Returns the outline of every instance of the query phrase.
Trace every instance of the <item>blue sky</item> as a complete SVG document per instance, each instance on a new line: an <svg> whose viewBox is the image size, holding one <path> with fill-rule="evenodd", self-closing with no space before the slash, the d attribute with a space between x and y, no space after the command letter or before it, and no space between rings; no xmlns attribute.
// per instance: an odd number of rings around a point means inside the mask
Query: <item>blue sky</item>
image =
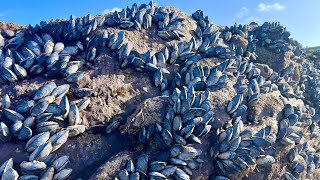
<svg viewBox="0 0 320 180"><path fill-rule="evenodd" d="M249 23L254 20L260 24L265 21L279 21L289 29L293 37L306 46L320 46L320 22L319 24L320 15L319 11L320 7L320 0L268 0L263 1L243 0L199 0L195 1L187 0L157 0L156 3L163 6L175 6L189 14L194 12L199 9L203 10L213 23L223 25L231 25L235 22L242 23ZM128 0L124 1L116 0L56 0L52 1L36 0L29 1L19 0L8 0L0 6L0 21L9 21L24 25L38 23L42 20L47 20L59 18L68 18L70 14L74 14L78 16L82 16L90 13L94 15L109 11L115 8L123 8L131 5L136 1L138 4L150 2L148 1L138 1Z"/></svg>

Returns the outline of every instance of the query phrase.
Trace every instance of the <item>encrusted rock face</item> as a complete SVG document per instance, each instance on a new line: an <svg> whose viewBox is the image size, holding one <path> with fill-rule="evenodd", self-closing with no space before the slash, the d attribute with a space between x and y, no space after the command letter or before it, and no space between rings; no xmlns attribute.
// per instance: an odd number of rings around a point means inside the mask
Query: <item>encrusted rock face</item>
<svg viewBox="0 0 320 180"><path fill-rule="evenodd" d="M1 99L0 122L0 162L5 168L0 171L1 178L21 178L78 179L142 179L147 177L151 179L296 179L317 179L320 166L318 114L320 98L318 94L320 73L308 60L302 61L304 52L299 43L289 38L290 34L280 23L265 23L260 26L253 23L249 25L216 26L200 9L190 16L174 7L160 7L152 2L148 4L134 5L130 8L105 15L79 17L71 16L69 20L44 21L35 26L24 27L11 23L0 23L0 68Z"/></svg>

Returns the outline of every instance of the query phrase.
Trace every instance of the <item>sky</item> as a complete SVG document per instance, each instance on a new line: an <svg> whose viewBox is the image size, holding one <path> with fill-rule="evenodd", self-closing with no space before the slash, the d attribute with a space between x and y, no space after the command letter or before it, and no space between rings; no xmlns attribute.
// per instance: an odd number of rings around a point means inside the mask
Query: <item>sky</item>
<svg viewBox="0 0 320 180"><path fill-rule="evenodd" d="M243 24L254 21L260 24L266 21L280 21L282 25L286 26L291 33L291 37L299 41L304 46L320 46L320 15L319 11L320 7L320 0L254 0L199 0L195 1L187 0L156 0L155 2L162 6L174 6L191 15L194 12L199 9L203 10L204 12L214 24L232 26L235 22ZM121 9L131 5L135 2L139 4L150 2L145 0L141 1L125 0L127 1L113 0L56 0L52 1L42 0L33 0L29 1L19 0L8 0L0 6L0 21L13 22L23 25L34 24L38 23L43 20L49 20L59 18L68 18L72 14L79 16L83 16L89 13L93 15L101 14L107 12L117 9Z"/></svg>

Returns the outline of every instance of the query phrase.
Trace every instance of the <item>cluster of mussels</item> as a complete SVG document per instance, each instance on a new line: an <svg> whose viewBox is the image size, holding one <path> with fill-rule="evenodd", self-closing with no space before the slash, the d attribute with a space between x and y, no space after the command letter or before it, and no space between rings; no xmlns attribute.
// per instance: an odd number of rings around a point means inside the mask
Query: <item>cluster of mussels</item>
<svg viewBox="0 0 320 180"><path fill-rule="evenodd" d="M2 32L3 37L0 38L1 50L1 83L13 82L35 76L45 73L45 76L51 78L64 78L68 83L77 82L83 77L84 73L79 70L83 64L94 60L96 56L96 48L106 46L110 48L118 54L121 67L128 65L135 65L137 70L146 70L153 71L160 69L155 65L165 62L164 54L157 54L157 58L154 57L155 63L147 65L143 57L147 57L141 55L135 51L131 51L132 47L130 44L124 41L124 32L114 33L109 34L106 30L103 33L94 35L89 39L90 33L95 31L99 27L103 26L105 21L105 16L92 19L90 15L77 18L71 14L69 21L60 23L60 26L53 26L46 22L41 22L40 25L30 26L24 30L20 30L16 32L9 30ZM35 94L33 100L19 102L15 106L11 106L10 96L6 95L2 98L2 112L4 115L1 121L1 140L4 142L8 141L13 137L23 140L31 138L27 144L26 148L31 154L29 158L29 162L22 162L20 165L21 178L31 178L66 179L70 174L72 169L63 169L68 162L68 158L64 156L57 159L57 154L49 154L60 148L66 141L68 137L74 137L85 131L85 126L81 124L81 119L78 111L84 109L90 102L89 98L83 98L89 96L94 92L92 89L84 88L77 89L74 93L74 97L82 98L77 104L70 104L66 95L71 87L67 84L58 86L53 82L41 86ZM12 158L3 165L8 167L2 173L4 178L17 179L19 175L13 170L12 163ZM170 17L176 16L170 20L170 25L164 21L166 28L171 29L174 34L178 32L172 30L180 25L184 18L178 17L173 13L170 13ZM106 132L110 133L119 127L120 122L113 122L106 128ZM164 9L157 11L156 16L160 25L161 13L165 13ZM60 129L60 126L68 116L68 127ZM82 55L81 60L71 60L76 55ZM162 71L169 74L168 70L161 68ZM168 59L168 49L166 49L166 59ZM155 8L151 2L148 7ZM9 130L7 124L12 125ZM180 31L179 36L184 35ZM143 9L143 4L139 9ZM83 55L86 60L82 60ZM28 147L32 145L33 149Z"/></svg>
<svg viewBox="0 0 320 180"><path fill-rule="evenodd" d="M212 126L208 124L213 118L213 113L211 110L212 106L210 101L208 99L209 93L207 92L197 95L192 87L188 89L184 86L181 91L179 89L175 89L174 94L170 97L168 111L165 119L162 124L156 123L142 128L139 133L139 142L144 143L151 141L149 146L154 146L161 149L172 146L174 144L179 144L184 145L192 143L197 143L201 144L200 137L206 135L210 130Z"/></svg>
<svg viewBox="0 0 320 180"><path fill-rule="evenodd" d="M222 32L224 36L223 37L224 41L228 43L229 45L230 46L234 48L235 45L233 41L231 41L234 36L239 36L248 40L248 44L246 48L246 52L244 53L244 57L251 61L255 61L256 60L258 56L255 52L256 48L256 44L259 40L257 39L258 37L253 38L253 30L250 30L248 25L243 25L235 23L233 26L228 27L227 26L223 32ZM237 51L239 54L243 54L242 46L241 45Z"/></svg>
<svg viewBox="0 0 320 180"><path fill-rule="evenodd" d="M276 74L272 74L267 80L260 74L261 71L251 63L250 65L247 61L242 61L238 66L238 70L236 71L239 75L236 83L234 87L237 91L237 93L228 104L227 108L227 112L232 118L236 118L241 116L247 111L248 107L253 107L256 103L261 93L267 93L273 91L278 90L278 85L277 87L276 80L280 77Z"/></svg>
<svg viewBox="0 0 320 180"><path fill-rule="evenodd" d="M50 25L46 24L38 25L34 29L31 25L27 30L20 30L12 35L15 36L8 39L0 38L0 44L5 45L0 51L1 73L1 84L5 84L7 81L12 82L25 79L29 77L33 77L44 73L47 78L64 78L68 83L77 82L84 77L84 72L78 71L84 64L89 65L95 58L97 54L97 47L103 47L107 46L113 50L120 50L121 47L120 59L124 59L129 55L125 53L130 52L132 47L123 41L124 32L120 32L115 34L109 33L105 30L103 33L93 35L89 39L89 33L97 29L97 23L99 17L92 20L90 15L83 18L76 18L72 15L69 21L63 23L55 29L54 28L48 29ZM82 29L78 30L80 26L91 27L89 32L82 34ZM60 33L56 34L54 30L60 29L58 28L69 27L64 31L59 31ZM71 33L79 34L70 40L67 35ZM74 23L79 21L80 25L76 24ZM37 35L41 33L41 37ZM102 26L103 24L98 24Z"/></svg>
<svg viewBox="0 0 320 180"><path fill-rule="evenodd" d="M306 170L307 176L308 178L316 169L320 167L320 163L319 160L320 154L318 154L318 142L314 143L311 139L318 136L317 131L318 126L313 122L308 122L311 118L306 113L302 113L300 109L296 107L289 104L286 104L283 111L284 119L279 122L279 128L277 140L282 144L286 146L293 145L288 154L288 163L287 170L289 171L284 173L284 177L289 180L294 179L299 179L301 174ZM301 129L311 123L309 129L311 130L310 139L309 141L304 138L309 135L304 133ZM303 143L301 142L306 141Z"/></svg>
<svg viewBox="0 0 320 180"><path fill-rule="evenodd" d="M49 179L65 179L71 174L72 170L73 169L65 169L64 167L68 164L69 160L69 156L64 156L57 158L57 154L51 154L49 157L42 162L34 160L31 162L27 162L25 161L20 164L21 173L25 175L19 177L19 174L13 168L13 159L11 158L4 162L1 167L0 171L1 179L6 180L15 180L19 178L19 180L26 180ZM38 176L33 174L39 174Z"/></svg>
<svg viewBox="0 0 320 180"><path fill-rule="evenodd" d="M214 177L217 179L228 179L222 176L233 174L249 167L249 165L269 165L276 162L272 155L272 146L276 140L275 132L271 133L271 126L266 127L255 133L249 130L245 130L240 136L240 129L242 122L240 118L247 110L247 106L242 103L245 97L248 106L254 106L258 99L261 92L266 93L275 90L279 90L286 98L297 97L302 94L295 95L290 86L286 86L281 80L288 80L293 67L289 66L279 74L275 72L266 80L260 75L260 71L251 61L255 61L257 57L255 53L255 43L262 39L249 30L248 26L232 26L225 34L225 41L229 41L235 33L248 39L248 45L245 52L241 47L235 47L232 43L229 48L218 45L223 40L219 37L221 32L217 29L204 16L202 11L198 11L191 16L197 21L198 26L195 32L195 36L187 43L181 42L170 47L165 47L159 52L150 51L140 55L136 52L122 62L122 67L132 64L139 71L147 70L155 72L154 77L154 82L156 86L160 88L164 95L172 94L168 103L169 105L167 115L162 125L157 123L142 128L139 134L139 139L142 144L148 142L151 147L158 149L166 149L177 145L182 146L188 144L201 143L200 137L208 133L211 128L210 122L213 116L212 112L201 106L196 107L190 99L194 98L194 91L207 91L202 94L208 94L208 91L215 91L226 86L227 79L232 76L237 78L236 88L238 93L230 102L228 106L227 111L236 122L234 126L237 132L232 136L234 127L228 129L222 133L219 143L215 143L212 147L212 155L215 159L215 165L219 168L219 176ZM204 67L195 65L200 59L216 57L226 60L215 67ZM158 179L170 178L175 172L182 173L171 168L173 174L165 175L160 170L164 170L166 166L162 166L157 174L149 174L149 176ZM165 68L166 63L173 64L179 64L179 68L170 76L171 73ZM118 174L118 179L126 179L132 177L127 168ZM189 163L185 162L181 171L191 176L192 172L185 169ZM123 10L119 17L126 15ZM209 99L206 107L211 107ZM160 162L168 164L168 160ZM174 178L182 179L184 178L175 176ZM203 96L199 95L200 99L200 103ZM207 114L200 115L202 111ZM149 163L149 167L155 164ZM132 176L137 177L136 173Z"/></svg>
<svg viewBox="0 0 320 180"><path fill-rule="evenodd" d="M277 140L282 144L286 146L293 146L290 150L288 154L288 164L286 170L288 171L284 173L284 177L289 180L296 179L300 179L302 174L306 172L306 178L313 178L309 176L314 173L314 171L320 167L319 159L320 155L318 149L318 142L314 142L314 138L318 137L318 132L319 128L316 121L311 120L310 113L304 113L298 108L289 104L286 104L283 111L284 119L279 122L279 128ZM308 129L312 132L311 133L303 132L302 128L307 126L309 125ZM307 137L311 138L309 141Z"/></svg>
<svg viewBox="0 0 320 180"><path fill-rule="evenodd" d="M12 138L16 138L20 140L28 140L25 148L29 155L28 161L25 161L20 164L20 172L23 176L19 176L13 169L13 159L11 158L3 164L4 169L1 169L2 179L32 179L66 179L71 173L73 169L63 169L69 163L69 156L64 156L60 157L55 153L69 138L77 136L85 131L85 126L81 124L82 122L80 115L80 111L86 108L90 102L90 96L95 92L89 88L78 88L73 93L73 98L82 98L69 103L67 95L70 89L70 84L65 84L58 86L52 81L40 87L35 93L32 100L23 100L16 103L16 105L12 105L9 96L5 95L2 99L2 111L0 133L0 140L5 143ZM10 128L6 125L8 124Z"/></svg>
<svg viewBox="0 0 320 180"><path fill-rule="evenodd" d="M128 7L124 9L120 12L115 11L112 16L106 19L106 24L111 27L118 26L124 29L134 28L136 30L140 32L141 28L148 29L152 26L152 23L156 23L158 28L158 36L166 40L178 40L182 37L184 37L184 29L182 25L182 21L184 21L184 17L178 16L177 12L169 11L162 7L156 7L152 1L148 4L143 4L139 6L135 3L132 5L131 9Z"/></svg>
<svg viewBox="0 0 320 180"><path fill-rule="evenodd" d="M303 82L303 91L304 89L306 93L304 94L306 98L306 102L307 104L315 107L318 108L320 107L320 95L318 87L320 86L319 82L320 76L319 68L316 67L315 62L309 61L307 59L303 65L303 72L305 72L301 77L301 82Z"/></svg>
<svg viewBox="0 0 320 180"><path fill-rule="evenodd" d="M197 169L200 167L203 160L198 157L202 152L190 146L185 146L177 144L167 149L159 154L155 160L151 160L147 154L143 153L138 157L135 166L132 160L129 160L126 164L126 168L119 171L116 178L121 180L126 179L138 180L139 179L174 179L183 179L188 180L192 174L192 170Z"/></svg>
<svg viewBox="0 0 320 180"><path fill-rule="evenodd" d="M84 73L78 70L85 64L90 64L95 58L97 54L97 47L108 47L119 53L119 60L123 61L121 67L131 64L141 68L141 66L147 70L153 71L155 69L154 65L160 64L167 59L169 55L165 54L165 59L159 54L148 64L144 63L155 54L149 53L149 56L142 56L148 59L139 58L140 54L132 50L132 45L124 41L124 32L114 33L109 33L105 30L101 33L92 35L98 28L103 26L110 27L110 18L103 16L92 18L90 14L84 17L77 17L71 15L69 21L61 22L58 26L42 21L40 25L30 26L26 29L15 32L11 30L5 30L0 37L1 84L5 84L7 81L12 82L36 76L42 73L51 78L65 78L67 82L77 82L83 77ZM184 30L181 23L185 20L174 12L168 12L164 8L156 7L151 1L148 5L144 4L139 7L135 4L128 12L124 11L124 17L123 13L115 12L112 17L127 18L127 13L136 18L138 23L140 18L145 19L151 19L159 23L162 21L168 31L171 31L179 37L183 35L182 31ZM152 21L148 22L148 26L152 26ZM164 16L168 18L168 24L166 19ZM72 58L79 59L81 60L75 60ZM179 31L174 29L182 29ZM164 53L169 53L168 50ZM151 18L144 18L149 16Z"/></svg>
<svg viewBox="0 0 320 180"><path fill-rule="evenodd" d="M290 36L290 32L283 26L278 22L274 22L270 23L271 22L266 22L261 26L259 26L255 32L257 37L259 38L260 45L276 53L281 53L289 51L289 50L293 52L296 56L300 56L303 52L301 46L295 41L289 38Z"/></svg>
<svg viewBox="0 0 320 180"><path fill-rule="evenodd" d="M236 23L230 27L226 27L224 31L224 39L227 44L228 42L230 47L234 46L233 41L231 41L234 36L240 36L248 40L247 50L244 54L245 57L248 57L251 62L255 62L258 56L255 52L256 48L255 43L260 42L259 45L268 49L268 47L265 42L267 38L270 38L277 43L277 46L271 46L273 50L279 53L283 53L293 51L292 61L298 61L303 54L303 50L301 46L298 42L294 40L289 38L290 34L285 28L278 23L265 22L262 26L258 26L253 23L249 25L239 25ZM276 80L275 84L277 85L279 90L284 97L290 98L305 99L303 91L305 90L305 84L297 81L292 78L296 68L300 68L295 66L291 61L289 66L285 67L279 72L273 72L272 77L273 80ZM280 80L284 79L285 82ZM268 42L272 40L269 39Z"/></svg>
<svg viewBox="0 0 320 180"><path fill-rule="evenodd" d="M307 177L320 167L320 155L316 153L318 149L318 148L313 147L310 142L306 142L302 144L299 144L291 149L290 150L288 154L288 171L284 173L285 178L289 180L294 179L299 179L301 174L306 170L307 176Z"/></svg>
<svg viewBox="0 0 320 180"><path fill-rule="evenodd" d="M161 90L162 94L168 97L166 118L158 123L150 124L139 131L139 141L148 147L137 159L135 165L131 159L127 162L126 167L117 173L117 179L190 179L193 170L200 168L203 161L200 157L203 152L191 146L196 143L201 145L201 138L213 132L210 154L214 161L213 179L224 179L256 165L269 165L275 162L273 147L277 141L284 145L298 145L289 153L290 171L283 175L288 179L297 179L305 168L299 160L298 154L304 158L309 172L319 167L319 156L309 143L300 144L303 134L299 127L307 125L316 138L318 127L316 122L306 122L315 114L314 109L307 113L303 113L297 108L286 104L284 111L284 119L279 122L279 132L273 132L271 126L267 126L255 132L252 127L246 129L241 119L250 107L254 106L262 93L279 90L284 97L304 99L301 88L291 78L294 66L290 66L280 72L274 72L268 77L262 77L260 69L253 63L257 60L256 47L257 41L262 46L279 53L293 51L296 57L303 54L298 44L289 38L290 33L278 23L265 23L261 26L252 29L251 25L235 25L222 30L212 24L202 11L198 10L191 16L198 23L191 39L187 42L172 43L158 51L148 51L142 54L134 50L130 42L126 42L124 31L110 33L106 30L98 32L98 28L119 26L124 29L133 28L137 30L150 28L154 22L157 26L158 36L166 40L177 40L185 36L183 24L184 19L175 12L151 3L139 5L136 4L119 12L115 11L111 16L100 16L93 18L89 15L82 17L70 16L70 20L62 22L57 25L45 22L16 32L8 30L2 32L0 39L1 84L18 81L44 73L49 78L64 78L68 83L77 82L85 75L79 70L84 65L90 66L97 56L97 48L108 47L118 55L118 61L121 68L131 67L141 72L151 72L155 86ZM80 111L87 107L94 90L87 88L81 88L74 91L74 98L83 98L70 104L67 97L70 86L66 84L58 86L52 82L44 85L35 92L33 100L23 101L12 107L8 94L2 97L3 116L0 123L0 139L7 142L12 136L22 140L28 140L26 149L30 154L28 161L20 164L21 179L66 179L73 170L64 168L70 160L68 156L59 157L54 152L66 142L68 137L73 137L85 132L85 126L81 124ZM236 78L235 88L237 93L228 104L226 111L232 117L232 126L224 129L212 130L210 123L215 119L209 97L210 93L226 87L229 81ZM0 167L1 179L17 179L19 175L13 168L13 162L11 158ZM214 66L202 66L197 63L204 59L214 57L224 60ZM231 39L235 36L240 36L248 40L247 47L236 46ZM106 133L111 133L120 126L120 121L114 121L107 126ZM318 80L307 76L308 80ZM6 124L12 124L10 130ZM314 87L315 95L318 90ZM65 121L68 117L67 127ZM174 68L169 67L173 64Z"/></svg>
<svg viewBox="0 0 320 180"><path fill-rule="evenodd" d="M243 123L240 119L237 123L222 132L217 131L217 135L214 137L213 141L214 143L210 149L210 153L211 157L215 159L215 166L217 169L219 175L234 174L242 171L247 169L251 166L258 165L270 165L276 161L272 155L273 151L272 146L276 140L275 134L271 132L271 126L268 126L256 132L251 129L243 129Z"/></svg>
<svg viewBox="0 0 320 180"><path fill-rule="evenodd" d="M160 151L156 156L156 160L149 162L145 160L143 166L143 171L141 171L142 158L147 159L148 156L144 154L139 157L136 163L140 170L136 169L137 173L128 169L128 164L132 164L132 160L128 162L127 167L119 172L117 177L120 179L137 179L142 178L147 174L150 179L166 179L170 178L179 179L190 179L193 170L200 168L201 164L204 161L198 157L202 154L201 150L197 150L189 145L196 143L202 144L200 138L210 132L211 126L209 123L213 117L213 113L211 110L211 102L208 100L209 92L207 91L200 94L196 95L193 87L188 88L183 85L181 92L177 87L168 101L168 111L166 115L166 119L161 123L155 123L142 128L139 133L139 139L140 143L146 144L154 151Z"/></svg>
<svg viewBox="0 0 320 180"><path fill-rule="evenodd" d="M282 119L279 123L279 129L278 133L277 138L281 144L286 145L299 144L302 137L303 137L303 133L300 129L303 123L300 120L301 114L300 110L296 107L294 107L289 104L287 104L284 109L284 119Z"/></svg>
<svg viewBox="0 0 320 180"><path fill-rule="evenodd" d="M250 46L252 46L251 51L248 47L246 55L242 60L244 52L242 48L230 49L218 45L220 32L214 30L214 26L208 22L201 11L198 11L192 15L198 21L198 26L195 32L196 36L186 43L174 44L167 54L168 48L164 48L157 57L161 58L163 63L176 64L180 64L180 68L174 72L173 77L167 76L173 80L171 82L162 76L169 73L162 68L156 70L154 77L154 82L156 86L160 86L164 96L171 92L165 91L168 88L175 88L168 101L168 111L163 123L155 123L141 129L139 133L139 140L142 144L148 142L149 147L156 150L161 149L165 152L167 148L189 144L197 143L201 144L200 137L205 135L210 131L211 127L210 122L213 118L212 105L208 99L209 91L215 91L225 87L229 76L239 77L243 73L250 81L251 88L246 88L240 80L242 91L249 89L248 96L248 100L251 105L256 101L260 92L259 84L265 88L265 92L269 92L272 88L271 82L266 83L261 75L260 77L260 70L247 60L254 55L254 47L255 41L251 40ZM270 132L270 127L266 128L267 133L258 133L256 137L250 137L246 146L249 146L252 140L255 144L252 151L255 152L254 158L259 157L258 164L268 164L275 161L273 157L267 154L259 153L269 148L274 143L276 138ZM238 95L239 98L232 99L227 111L235 117L239 117L245 113L248 108L244 105L238 108L242 101L242 95ZM194 65L200 60L209 57L214 57L225 58L226 60L214 67L204 67ZM178 159L183 167L182 172L191 175L193 172L186 170L188 163L183 159ZM121 170L118 175L118 179L126 179L130 177L128 170ZM166 176L160 172L157 173L157 178L163 179L170 178L177 171L172 168L172 174ZM225 161L233 156L233 152L225 152L221 157L226 158ZM150 62L155 61L153 57L153 52L147 52L147 56ZM255 160L249 156L249 164L255 164ZM205 91L204 93L196 95L194 91ZM280 77L275 74L272 78L273 81ZM239 134L236 136L239 147L241 140L239 142ZM242 150L242 155L251 151ZM221 175L225 175L226 172L222 166L223 170ZM164 165L160 170L166 169ZM264 138L270 138L270 142ZM169 163L166 160L162 163ZM231 57L236 59L226 59ZM168 160L172 165L172 160ZM153 165L149 163L149 168ZM189 180L189 175L185 177ZM243 168L243 164L239 164ZM224 178L220 176L216 178ZM185 179L181 177L177 179ZM144 58L146 56L139 56ZM224 147L228 150L230 148ZM239 172L240 168L236 170ZM220 147L215 145L214 147Z"/></svg>

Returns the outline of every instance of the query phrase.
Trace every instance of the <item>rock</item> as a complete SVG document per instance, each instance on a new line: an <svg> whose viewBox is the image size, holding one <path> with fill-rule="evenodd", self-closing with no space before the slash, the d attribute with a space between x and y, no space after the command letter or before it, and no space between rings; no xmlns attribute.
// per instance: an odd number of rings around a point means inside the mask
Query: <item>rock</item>
<svg viewBox="0 0 320 180"><path fill-rule="evenodd" d="M158 123L162 122L166 115L166 110L167 101L168 97L164 96L157 96L159 97L150 98L143 102L130 117L128 117L126 122L124 126L120 127L122 133L136 134L139 130L141 128L153 123L160 122Z"/></svg>
<svg viewBox="0 0 320 180"><path fill-rule="evenodd" d="M296 81L300 81L302 69L302 65L298 63L295 63L295 68L293 74L292 79Z"/></svg>
<svg viewBox="0 0 320 180"><path fill-rule="evenodd" d="M257 47L256 54L258 55L256 63L257 62L261 64L265 64L267 65L275 71L279 73L282 70L289 66L291 61L290 58L291 54L289 52L284 54L277 54L268 50L265 48L258 46Z"/></svg>
<svg viewBox="0 0 320 180"><path fill-rule="evenodd" d="M295 67L292 78L296 81L299 81L300 79L302 68L301 64L298 63L290 59L293 55L293 53L292 51L288 51L284 53L275 53L271 51L270 51L263 47L257 46L256 54L258 55L257 60L258 63L261 64L267 65L273 70L279 73L281 73L282 70L286 68L292 63Z"/></svg>
<svg viewBox="0 0 320 180"><path fill-rule="evenodd" d="M245 52L246 49L248 44L248 40L243 37L239 35L233 35L231 39L230 38L230 43L236 44L234 45L237 47L242 47Z"/></svg>
<svg viewBox="0 0 320 180"><path fill-rule="evenodd" d="M205 59L198 61L200 62L195 63L196 66L205 66L214 67L218 65L218 63L220 63L224 61L224 59L216 58L205 58Z"/></svg>
<svg viewBox="0 0 320 180"><path fill-rule="evenodd" d="M6 30L10 29L11 30L21 29L23 27L17 24L13 23L0 22L0 31Z"/></svg>
<svg viewBox="0 0 320 180"><path fill-rule="evenodd" d="M268 65L265 64L255 63L255 66L261 70L261 75L266 79L270 77L273 72L273 68L272 70Z"/></svg>
<svg viewBox="0 0 320 180"><path fill-rule="evenodd" d="M232 97L236 95L235 89L233 88L234 80L232 80L232 81L228 83L227 87L226 87L214 92L210 92L209 94L209 98L212 102L213 111L215 115L214 116L214 121L211 122L212 127L215 128L220 128L225 124L231 120L230 116L226 111L227 106Z"/></svg>
<svg viewBox="0 0 320 180"><path fill-rule="evenodd" d="M116 172L118 172L120 168L123 168L127 162L129 160L133 158L134 154L134 153L126 151L122 151L124 152L121 152L112 157L100 167L97 170L89 179L90 180L98 180L111 179L115 176Z"/></svg>
<svg viewBox="0 0 320 180"><path fill-rule="evenodd" d="M85 117L82 118L90 125L93 125L105 122L112 118L116 118L124 119L134 111L137 105L141 104L145 99L156 96L160 94L159 90L153 86L152 80L142 73L140 73L132 69L121 70L118 63L114 59L107 51L103 51L96 59L97 63L95 64L94 69L88 70L88 77L90 77L79 82L80 87L88 86L88 85L93 87L97 93L97 96L91 98L91 102L88 108L84 110ZM146 88L147 92L143 89ZM117 117L113 116L118 115Z"/></svg>
<svg viewBox="0 0 320 180"><path fill-rule="evenodd" d="M99 47L93 61L87 63L79 69L85 75L82 79L71 85L71 91L80 88L91 88L96 91L90 98L90 105L80 112L82 123L88 129L85 133L77 137L69 139L56 153L60 156L65 155L70 157L70 164L67 168L74 169L69 179L112 179L119 169L123 168L128 159L135 159L141 152L130 152L134 150L146 150L152 159L157 153L146 144L134 144L137 133L141 128L153 123L162 123L166 115L168 97L160 96L161 92L158 88L154 87L151 73L142 72L143 63L138 64L138 71L133 68L123 69L118 66L122 61L115 52L107 48ZM274 71L280 73L293 63L294 69L290 76L282 79L284 85L295 84L285 81L296 80L301 87L305 83L299 79L305 75L303 61L303 51L295 40L289 39L289 32L276 24L267 23L267 27L276 26L276 29L267 29L268 37L257 36L258 42L265 45L257 45L257 60L252 63L261 70L261 76L268 78ZM141 54L151 50L159 51L165 46L170 46L174 43L185 42L189 41L192 36L189 32L193 32L198 26L201 30L208 27L213 31L223 31L227 28L222 26L205 26L209 21L207 17L202 15L200 10L198 14L203 20L197 22L188 15L173 7L163 7L161 11L169 10L176 13L167 14L169 18L177 15L178 19L185 19L179 29L183 35L176 34L175 40L169 42L162 39L157 35L159 29L153 25L146 30L134 31L130 29L124 31L124 40L132 43L133 49ZM270 125L272 134L277 134L278 128L278 121L283 118L282 111L286 103L296 106L303 111L309 110L302 99L288 98L283 97L278 90L260 94L257 103L249 109L242 117L244 129L252 129L256 131ZM232 75L234 68L227 66L228 70L227 86L219 90L209 93L209 101L201 107L212 108L214 116L210 124L214 130L231 126L230 116L226 111L228 103L236 94L234 87L236 80ZM225 61L225 59L234 57L234 51L230 46L241 47L245 52L249 43L245 36L253 32L247 32L255 28L262 29L266 27L255 25L249 27L235 24L234 28L244 28L240 32L235 29L231 29L233 35L226 41L219 37L211 44L221 46L220 51L228 51L225 55L218 58L206 58L192 65L191 68L195 66L206 66L213 67ZM266 167L250 167L244 171L232 175L226 174L232 179L280 179L284 169L288 164L287 155L290 147L281 147L276 144L271 147L276 150L272 155L277 160L273 165ZM62 79L54 79L50 80L41 76L37 76L20 82L5 85L0 88L0 94L9 94L14 108L18 99L29 99L40 86L49 81L54 81L58 86L66 82ZM201 144L191 144L195 148L202 151L201 158L204 162L199 169L192 171L191 179L207 179L218 170L214 166L214 161L208 150L211 146L212 131L207 135L201 136ZM0 162L4 162L9 157L13 157L16 165L26 160L28 155L24 149L25 142L17 142L13 137L12 141L0 146ZM106 135L105 128L112 121L116 121L123 125L120 128L121 133L117 130L113 133ZM81 61L85 56L88 45L84 43L85 48L77 43L76 50L81 49L80 54L72 56L72 60ZM11 23L0 22L0 31L10 29L14 30L28 28ZM42 33L53 29L66 20L55 20L44 26ZM192 46L186 47L182 44L179 45L180 50L179 54L189 54L183 48L196 50L199 39L194 39ZM102 23L88 36L88 40L107 28ZM162 63L160 64L172 72L180 67ZM268 46L276 40L280 41L279 45L283 45L281 49ZM108 32L117 34L121 30L117 27L108 27ZM11 40L0 38L1 48ZM318 142L319 138L311 140L306 135L302 141ZM112 45L112 49L120 48L122 40ZM315 170L314 176L309 179L318 179L319 170ZM172 79L173 73L164 75L167 80ZM70 103L74 103L79 100L71 96ZM306 172L302 172L300 179L306 179ZM117 14L108 13L107 18L113 15L116 19ZM124 10L119 16L127 16ZM280 53L273 53L272 49L279 50ZM69 32L68 36L78 34ZM72 26L68 26L69 30L74 30ZM203 32L196 32L200 37ZM53 37L55 42L60 37ZM306 97L311 97L306 90ZM248 99L244 99L243 104L247 103ZM248 122L259 122L254 125ZM91 46L96 41L91 41ZM158 131L163 128L158 126ZM85 42L83 38L79 42ZM208 69L204 72L208 75ZM256 49L252 45L252 50Z"/></svg>
<svg viewBox="0 0 320 180"><path fill-rule="evenodd" d="M280 113L283 109L284 108L284 104L282 100L280 98L280 93L279 91L275 91L270 93L264 94L260 94L260 98L258 99L257 104L250 108L248 108L248 113L247 117L249 121L254 122L254 121L259 122L263 121L263 117L272 117L278 119L276 120L280 120L282 118L282 114Z"/></svg>

